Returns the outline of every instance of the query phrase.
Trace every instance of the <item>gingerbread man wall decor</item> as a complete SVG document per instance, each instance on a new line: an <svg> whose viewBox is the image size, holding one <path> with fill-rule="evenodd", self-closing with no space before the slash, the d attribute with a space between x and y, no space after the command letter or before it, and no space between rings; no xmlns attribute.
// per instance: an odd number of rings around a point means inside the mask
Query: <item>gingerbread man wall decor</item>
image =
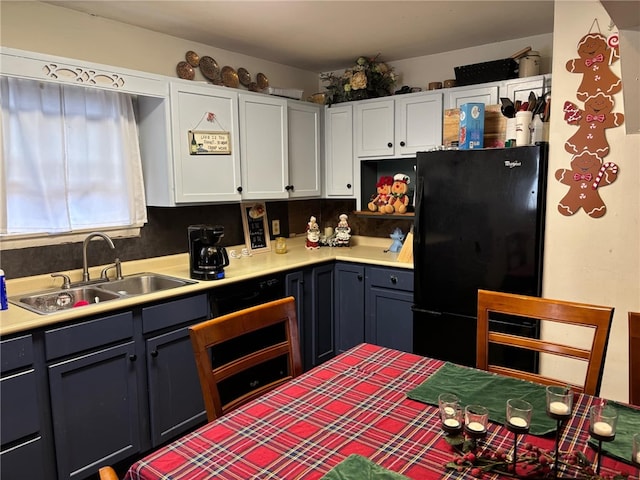
<svg viewBox="0 0 640 480"><path fill-rule="evenodd" d="M600 33L590 33L581 38L578 44L578 52L579 58L570 60L566 63L566 69L570 72L583 74L582 82L578 88L576 95L579 100L584 101L589 97L601 92L607 95L614 95L622 90L622 81L610 68L611 64L619 59L619 47L617 34L612 35L608 40Z"/></svg>
<svg viewBox="0 0 640 480"><path fill-rule="evenodd" d="M578 126L578 131L565 142L565 150L571 154L577 154L585 151L595 154L602 160L609 152L609 144L606 138L605 129L617 127L624 123L624 113L612 113L614 102L613 97L599 93L588 98L585 103L584 110L580 110L576 104L566 101L564 105L565 121L569 124Z"/></svg>
<svg viewBox="0 0 640 480"><path fill-rule="evenodd" d="M609 185L616 180L618 172L618 166L612 162L602 163L600 159L596 154L586 151L572 157L571 169L558 169L555 173L556 179L562 183L569 186L569 192L559 201L558 210L562 215L569 216L574 215L581 207L592 218L602 217L606 212L606 207L598 191L598 187Z"/></svg>

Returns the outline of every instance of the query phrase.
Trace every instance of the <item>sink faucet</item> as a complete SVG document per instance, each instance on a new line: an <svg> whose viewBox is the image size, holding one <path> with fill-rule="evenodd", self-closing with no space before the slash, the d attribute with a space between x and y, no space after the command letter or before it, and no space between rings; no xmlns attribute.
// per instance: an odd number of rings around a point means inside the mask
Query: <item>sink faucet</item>
<svg viewBox="0 0 640 480"><path fill-rule="evenodd" d="M88 245L91 239L95 237L101 237L109 246L113 250L115 250L115 246L111 238L107 234L100 232L92 232L84 239L83 246L83 282L88 282L90 279L88 268L87 255L87 251Z"/></svg>

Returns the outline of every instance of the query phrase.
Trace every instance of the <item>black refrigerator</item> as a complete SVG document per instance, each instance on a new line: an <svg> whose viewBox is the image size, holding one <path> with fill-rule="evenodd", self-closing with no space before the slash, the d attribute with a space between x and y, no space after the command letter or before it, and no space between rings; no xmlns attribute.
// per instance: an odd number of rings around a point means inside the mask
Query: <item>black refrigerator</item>
<svg viewBox="0 0 640 480"><path fill-rule="evenodd" d="M417 153L414 234L414 352L423 355L475 367L476 341L477 291L483 289L540 296L541 291L547 164L547 144L503 149L457 150L422 152ZM537 356L531 353L517 353L507 348L490 352L492 362L537 371ZM501 330L539 337L538 321L503 317L490 320Z"/></svg>

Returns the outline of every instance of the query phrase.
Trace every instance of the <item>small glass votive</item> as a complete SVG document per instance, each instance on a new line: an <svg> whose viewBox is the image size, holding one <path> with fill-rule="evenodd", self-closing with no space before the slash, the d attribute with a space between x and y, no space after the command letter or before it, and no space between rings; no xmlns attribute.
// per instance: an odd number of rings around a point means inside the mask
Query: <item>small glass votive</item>
<svg viewBox="0 0 640 480"><path fill-rule="evenodd" d="M573 399L573 394L570 388L559 386L546 386L546 407L547 415L557 420L566 420L571 416Z"/></svg>
<svg viewBox="0 0 640 480"><path fill-rule="evenodd" d="M442 424L442 429L449 434L459 433L462 429L462 411L459 404L459 399L455 394L447 393L441 393L438 398L440 416Z"/></svg>
<svg viewBox="0 0 640 480"><path fill-rule="evenodd" d="M486 407L479 405L467 405L465 408L464 418L465 426L465 430L469 436L476 438L482 437L486 435L489 413Z"/></svg>
<svg viewBox="0 0 640 480"><path fill-rule="evenodd" d="M640 467L640 433L636 433L633 437L632 457L631 459L633 464L639 467Z"/></svg>
<svg viewBox="0 0 640 480"><path fill-rule="evenodd" d="M590 416L589 433L594 438L601 441L611 441L615 438L618 415L616 409L608 405L598 404L600 405L593 405L590 409Z"/></svg>
<svg viewBox="0 0 640 480"><path fill-rule="evenodd" d="M276 237L275 246L275 252L278 254L283 254L287 252L287 248L286 239L283 237Z"/></svg>
<svg viewBox="0 0 640 480"><path fill-rule="evenodd" d="M509 431L516 433L527 433L529 430L531 421L533 406L527 401L520 399L508 399L506 405L506 426Z"/></svg>

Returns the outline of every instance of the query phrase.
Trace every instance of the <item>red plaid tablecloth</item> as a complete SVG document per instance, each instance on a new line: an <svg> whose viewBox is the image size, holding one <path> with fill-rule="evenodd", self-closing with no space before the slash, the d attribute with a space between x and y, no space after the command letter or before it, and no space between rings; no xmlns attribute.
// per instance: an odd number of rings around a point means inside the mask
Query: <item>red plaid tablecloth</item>
<svg viewBox="0 0 640 480"><path fill-rule="evenodd" d="M453 458L453 452L442 435L437 408L407 398L406 393L419 385L442 366L443 362L368 344L362 344L308 372L281 387L164 447L132 465L124 480L273 479L318 479L351 454L359 454L386 468L403 474L412 479L464 478L465 473L445 470L444 464ZM577 399L571 424L564 427L560 450L565 451L582 450L591 459L595 454L588 445L588 409L594 397L580 395ZM501 425L491 424L484 444L493 448L512 449L513 437ZM637 469L605 457L601 473L623 472L637 476ZM552 450L555 438L541 438L528 435L524 440ZM499 477L484 475L484 479Z"/></svg>

